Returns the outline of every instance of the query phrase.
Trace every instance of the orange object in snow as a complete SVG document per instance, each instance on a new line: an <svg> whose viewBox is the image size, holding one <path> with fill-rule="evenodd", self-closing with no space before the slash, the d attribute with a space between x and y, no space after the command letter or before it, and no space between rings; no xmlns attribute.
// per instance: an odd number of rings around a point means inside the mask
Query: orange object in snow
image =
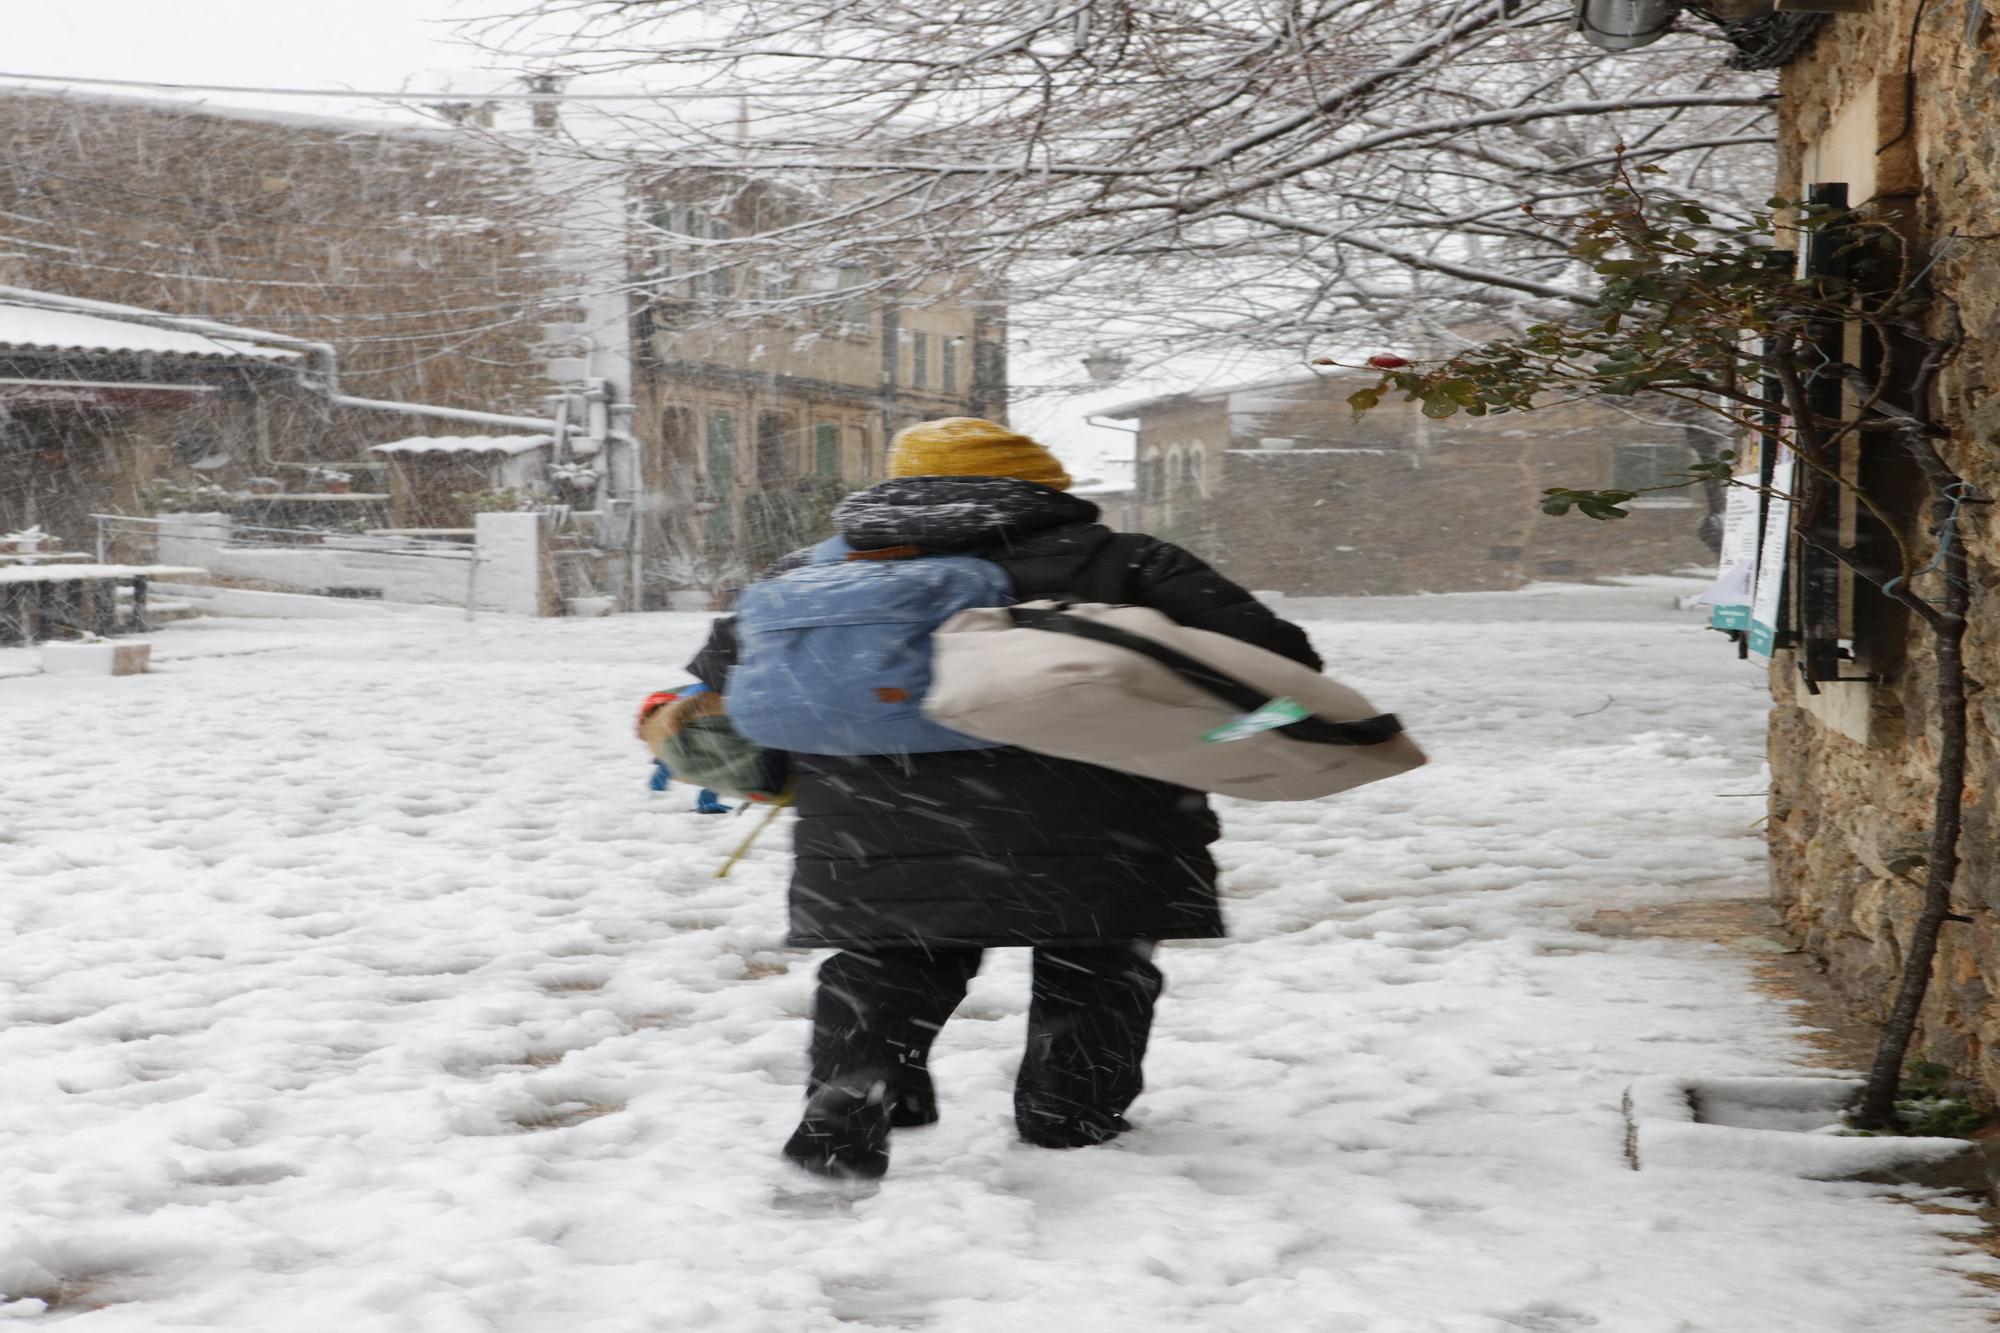
<svg viewBox="0 0 2000 1333"><path fill-rule="evenodd" d="M677 691L659 691L646 696L639 708L634 729L638 731L644 740L644 724L661 708L676 701L680 697Z"/></svg>

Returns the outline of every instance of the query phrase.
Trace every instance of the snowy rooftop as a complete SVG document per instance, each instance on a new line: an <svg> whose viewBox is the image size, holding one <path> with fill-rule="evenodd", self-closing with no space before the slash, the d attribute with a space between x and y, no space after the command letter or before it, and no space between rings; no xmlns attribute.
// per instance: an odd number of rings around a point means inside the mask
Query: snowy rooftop
<svg viewBox="0 0 2000 1333"><path fill-rule="evenodd" d="M102 314L15 303L0 297L0 350L86 351L222 359L291 360L301 353L244 339L226 338L181 329L163 328Z"/></svg>
<svg viewBox="0 0 2000 1333"><path fill-rule="evenodd" d="M441 453L518 455L551 445L554 437L546 435L516 435L512 436L468 436L414 437L373 446L368 452L379 454L424 454Z"/></svg>
<svg viewBox="0 0 2000 1333"><path fill-rule="evenodd" d="M1192 402L1211 402L1226 401L1231 412L1268 408L1288 402L1293 393L1330 377L1301 366L1280 374L1251 381L1206 388L1176 389L1114 404L1101 409L1098 414L1115 419L1127 419L1166 407Z"/></svg>

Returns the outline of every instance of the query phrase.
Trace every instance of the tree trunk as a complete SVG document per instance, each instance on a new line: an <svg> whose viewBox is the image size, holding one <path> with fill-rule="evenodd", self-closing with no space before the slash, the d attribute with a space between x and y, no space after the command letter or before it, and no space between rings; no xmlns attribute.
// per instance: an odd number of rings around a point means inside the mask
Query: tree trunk
<svg viewBox="0 0 2000 1333"><path fill-rule="evenodd" d="M1933 499L1945 592L1942 607L1924 607L1932 633L1938 740L1933 824L1928 844L1924 900L1907 944L1899 988L1853 1122L1862 1129L1896 1129L1900 1124L1895 1104L1905 1061L1916 1031L1934 968L1936 950L1943 924L1952 919L1951 900L1958 869L1968 745L1968 709L1963 650L1971 594L1966 555L1957 526L1959 501L1952 496L1958 479L1952 478L1953 485L1939 488ZM1916 597L1905 587L1904 598Z"/></svg>

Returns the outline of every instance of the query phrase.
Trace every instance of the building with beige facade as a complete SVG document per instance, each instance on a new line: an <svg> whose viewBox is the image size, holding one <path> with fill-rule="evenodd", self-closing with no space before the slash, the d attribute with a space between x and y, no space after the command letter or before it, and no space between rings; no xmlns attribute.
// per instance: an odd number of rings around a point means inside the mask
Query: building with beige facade
<svg viewBox="0 0 2000 1333"><path fill-rule="evenodd" d="M1713 562L1707 488L1666 490L1633 503L1631 516L1617 523L1586 523L1541 512L1541 492L1551 486L1639 488L1667 483L1694 461L1705 438L1694 428L1659 415L1586 403L1554 407L1524 415L1430 421L1412 404L1390 402L1358 418L1344 399L1374 377L1300 376L1157 397L1109 408L1103 415L1137 420L1135 486L1126 524L1182 543L1217 561L1248 586L1296 595L1361 595L1513 588L1529 581L1668 572Z"/></svg>
<svg viewBox="0 0 2000 1333"><path fill-rule="evenodd" d="M663 587L678 580L726 587L803 542L826 534L826 515L840 495L881 477L888 439L909 422L950 415L1005 416L1007 396L1004 306L966 294L900 291L860 266L803 274L706 265L695 238L722 238L760 223L758 196L750 193L719 214L656 198L650 246L638 249L646 293L634 311L634 434L640 443L650 547L661 553L653 582Z"/></svg>
<svg viewBox="0 0 2000 1333"><path fill-rule="evenodd" d="M698 243L752 229L770 212L768 191L707 208L678 203L646 179L536 153L536 135L556 132L552 114L503 134L474 106L453 125L409 127L124 98L0 92L0 133L11 150L0 166L0 283L156 312L270 329L329 349L312 363L317 394L293 395L276 426L221 430L213 448L126 452L117 485L63 502L71 511L258 479L321 494L321 478L341 473L355 518L407 529L466 530L476 509L542 504L600 557L590 579L628 608L665 604L675 590L728 587L799 539L819 535L837 494L880 476L887 438L908 421L949 414L1004 415L1007 398L1004 307L963 294L898 290L869 265L782 276L748 266L704 266ZM319 372L338 364L338 386Z"/></svg>

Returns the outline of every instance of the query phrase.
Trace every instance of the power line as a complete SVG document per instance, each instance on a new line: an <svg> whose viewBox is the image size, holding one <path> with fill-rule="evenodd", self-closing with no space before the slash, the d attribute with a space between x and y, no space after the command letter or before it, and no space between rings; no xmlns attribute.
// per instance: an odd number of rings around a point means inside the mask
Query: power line
<svg viewBox="0 0 2000 1333"><path fill-rule="evenodd" d="M142 89L158 91L339 98L435 103L470 103L493 102L549 103L581 101L760 100L773 97L827 97L826 91L750 89L734 90L705 90L691 89L615 92L559 92L494 93L439 91L381 91L187 83L34 74L0 71L0 80Z"/></svg>
<svg viewBox="0 0 2000 1333"><path fill-rule="evenodd" d="M858 87L689 89L580 92L552 91L512 93L433 90L376 90L189 83L0 71L0 80L191 93L213 93L408 102L429 104L493 102L539 104L587 101L622 102L677 101L763 101L786 98L852 100L859 97L900 94L905 88L897 82ZM1499 60L1454 62L1457 68L1480 68L1524 64L1525 57ZM1011 83L952 87L951 91L1017 91ZM1126 79L1127 87L1170 87L1175 79ZM1354 74L1403 72L1398 65L1379 68L1359 67Z"/></svg>

